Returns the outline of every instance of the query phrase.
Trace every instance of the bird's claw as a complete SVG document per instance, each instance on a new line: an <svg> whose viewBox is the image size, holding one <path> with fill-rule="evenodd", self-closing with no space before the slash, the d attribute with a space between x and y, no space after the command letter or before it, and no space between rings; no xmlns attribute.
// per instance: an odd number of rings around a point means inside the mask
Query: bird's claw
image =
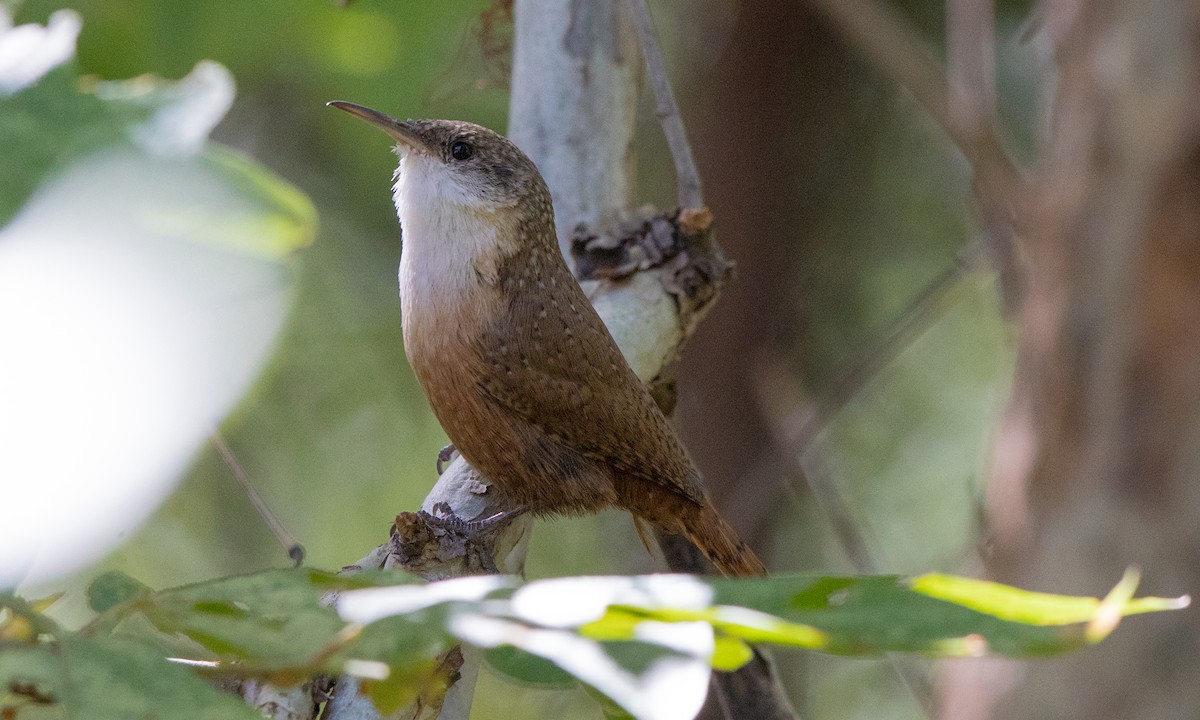
<svg viewBox="0 0 1200 720"><path fill-rule="evenodd" d="M458 452L456 447L452 444L448 444L439 450L437 457L436 469L439 476L444 472L444 465L452 460Z"/></svg>
<svg viewBox="0 0 1200 720"><path fill-rule="evenodd" d="M472 540L479 540L480 536L501 524L517 517L525 512L526 508L522 506L500 511L489 516L470 520L466 520L455 515L450 505L445 502L438 502L432 506L431 512L423 512L429 522L434 525L466 536Z"/></svg>

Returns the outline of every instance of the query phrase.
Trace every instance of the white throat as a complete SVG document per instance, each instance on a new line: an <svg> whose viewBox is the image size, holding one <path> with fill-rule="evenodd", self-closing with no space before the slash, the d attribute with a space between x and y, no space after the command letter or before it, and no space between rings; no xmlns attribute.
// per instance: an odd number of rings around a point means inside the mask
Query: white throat
<svg viewBox="0 0 1200 720"><path fill-rule="evenodd" d="M450 172L440 160L416 153L403 153L395 176L394 199L402 230L402 252L399 270L400 297L407 346L412 327L417 324L453 322L464 302L470 303L474 295L496 280L496 267L511 250L501 236L501 220L495 209L469 203ZM453 333L454 327L443 327L442 332Z"/></svg>

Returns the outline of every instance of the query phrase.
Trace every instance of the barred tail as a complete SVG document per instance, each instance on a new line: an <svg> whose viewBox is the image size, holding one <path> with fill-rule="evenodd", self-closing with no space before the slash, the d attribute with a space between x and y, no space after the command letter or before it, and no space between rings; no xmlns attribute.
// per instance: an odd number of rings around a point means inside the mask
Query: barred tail
<svg viewBox="0 0 1200 720"><path fill-rule="evenodd" d="M734 530L719 514L710 501L706 501L691 517L682 518L682 534L698 547L724 576L763 576L767 574L765 566L752 550L740 539Z"/></svg>

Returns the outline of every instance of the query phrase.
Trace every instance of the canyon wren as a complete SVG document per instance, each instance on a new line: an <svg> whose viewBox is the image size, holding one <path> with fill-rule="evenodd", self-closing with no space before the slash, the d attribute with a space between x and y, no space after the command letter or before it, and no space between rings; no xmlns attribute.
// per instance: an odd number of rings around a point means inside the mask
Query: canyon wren
<svg viewBox="0 0 1200 720"><path fill-rule="evenodd" d="M550 193L534 163L507 138L467 121L400 120L349 102L330 104L387 132L394 141L399 161L393 192L403 236L399 276L404 346L409 361L440 424L465 460L527 512L581 516L613 505L667 531L685 535L725 575L763 575L766 568L705 497L700 476L669 423L628 363L571 273L558 247Z"/></svg>

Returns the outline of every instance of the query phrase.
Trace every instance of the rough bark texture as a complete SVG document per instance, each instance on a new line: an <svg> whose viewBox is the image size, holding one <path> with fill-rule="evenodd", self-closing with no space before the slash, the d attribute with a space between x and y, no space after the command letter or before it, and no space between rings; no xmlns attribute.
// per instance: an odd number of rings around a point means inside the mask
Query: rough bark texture
<svg viewBox="0 0 1200 720"><path fill-rule="evenodd" d="M991 574L1002 581L1059 592L1102 594L1129 564L1142 567L1147 594L1175 595L1200 586L1200 327L1200 66L1200 7L1195 3L1048 0L1041 5L1043 28L1055 47L1057 94L1028 212L1024 293L1019 305L1019 366L1012 400L995 446L988 502L993 555L986 559ZM1158 616L1119 631L1099 649L1044 664L1009 663L987 677L960 664L950 664L943 676L945 718L1137 718L1150 720L1193 717L1200 706L1200 611Z"/></svg>

